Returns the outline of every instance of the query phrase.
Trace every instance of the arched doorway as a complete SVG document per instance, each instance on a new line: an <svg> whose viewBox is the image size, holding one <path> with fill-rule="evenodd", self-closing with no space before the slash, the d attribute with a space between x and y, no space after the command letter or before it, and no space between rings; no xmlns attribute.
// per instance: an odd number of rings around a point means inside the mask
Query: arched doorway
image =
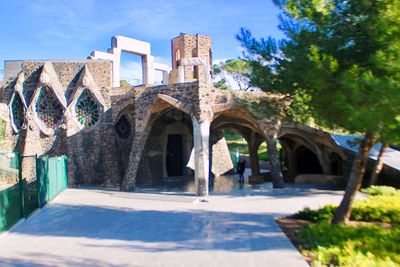
<svg viewBox="0 0 400 267"><path fill-rule="evenodd" d="M151 129L147 138L146 142L139 165L136 182L138 186L149 186L158 185L177 177L191 179L193 178L193 171L186 166L189 160L193 146L193 128L191 118L186 113L174 108L167 108L157 114L155 114Z"/></svg>
<svg viewBox="0 0 400 267"><path fill-rule="evenodd" d="M322 174L323 172L322 168L317 156L309 149L306 147L302 145L302 146L298 147L295 154L296 154L297 168L297 174Z"/></svg>

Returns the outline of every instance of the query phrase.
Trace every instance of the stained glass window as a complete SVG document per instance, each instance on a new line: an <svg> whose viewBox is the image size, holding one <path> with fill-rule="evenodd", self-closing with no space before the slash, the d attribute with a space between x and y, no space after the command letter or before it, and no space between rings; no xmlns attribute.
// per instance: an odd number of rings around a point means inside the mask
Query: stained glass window
<svg viewBox="0 0 400 267"><path fill-rule="evenodd" d="M12 114L13 122L15 126L18 130L21 129L22 126L24 121L24 106L20 97L17 93L15 93L13 99L13 101L11 105Z"/></svg>
<svg viewBox="0 0 400 267"><path fill-rule="evenodd" d="M36 111L38 115L40 120L48 127L52 128L53 127L62 120L63 114L63 109L61 104L49 87L42 87L36 104Z"/></svg>
<svg viewBox="0 0 400 267"><path fill-rule="evenodd" d="M22 93L25 100L26 105L29 105L29 99L31 98L33 91L34 90L28 91L28 89L24 81L23 85L23 88Z"/></svg>
<svg viewBox="0 0 400 267"><path fill-rule="evenodd" d="M126 115L122 115L115 125L115 128L117 133L120 138L125 139L129 138L131 134L131 125L129 120L127 116Z"/></svg>
<svg viewBox="0 0 400 267"><path fill-rule="evenodd" d="M75 110L76 114L76 116L80 124L84 126L92 126L99 120L100 112L100 106L99 104L88 89L84 89L82 93L79 97L77 101Z"/></svg>

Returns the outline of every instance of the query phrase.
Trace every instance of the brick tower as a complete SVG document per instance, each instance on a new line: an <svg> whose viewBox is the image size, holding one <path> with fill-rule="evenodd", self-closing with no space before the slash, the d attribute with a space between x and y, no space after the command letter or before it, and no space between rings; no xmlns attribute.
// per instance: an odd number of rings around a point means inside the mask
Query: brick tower
<svg viewBox="0 0 400 267"><path fill-rule="evenodd" d="M180 61L183 59L191 59L191 58L195 61L206 63L209 67L210 71L212 67L212 53L211 49L212 45L212 41L210 36L201 35L197 34L193 35L182 33L177 37L171 40L172 56L172 65L171 80L173 83L178 81L178 67L184 65L184 81L189 82L196 80L200 77L204 77L204 68L202 68L197 65L185 65Z"/></svg>

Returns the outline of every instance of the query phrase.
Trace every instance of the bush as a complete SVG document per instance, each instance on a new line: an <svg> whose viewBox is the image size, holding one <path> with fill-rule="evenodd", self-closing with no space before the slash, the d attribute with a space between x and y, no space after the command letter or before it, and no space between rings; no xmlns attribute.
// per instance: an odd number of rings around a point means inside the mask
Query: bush
<svg viewBox="0 0 400 267"><path fill-rule="evenodd" d="M378 196L370 196L366 199L362 201L358 201L354 204L352 214L352 219L358 221L372 221L385 222L397 224L400 224L400 195L384 196L376 195Z"/></svg>
<svg viewBox="0 0 400 267"><path fill-rule="evenodd" d="M387 186L370 186L370 187L363 189L360 191L372 196L389 196L400 195L400 190L397 189L393 187Z"/></svg>
<svg viewBox="0 0 400 267"><path fill-rule="evenodd" d="M369 195L365 200L355 202L353 206L351 220L362 221L385 222L395 224L400 224L400 194L384 195L380 193L373 195L377 191L375 190L373 194ZM333 205L328 205L317 210L313 210L306 208L294 215L293 218L308 220L314 222L329 222L333 217L337 207ZM383 190L378 191L383 193Z"/></svg>
<svg viewBox="0 0 400 267"><path fill-rule="evenodd" d="M325 222L312 225L308 225L299 231L297 235L301 244L303 254L313 257L313 264L319 266L400 266L400 247L398 245L400 241L400 229L386 230L377 226L370 226L352 227L340 225L334 225Z"/></svg>

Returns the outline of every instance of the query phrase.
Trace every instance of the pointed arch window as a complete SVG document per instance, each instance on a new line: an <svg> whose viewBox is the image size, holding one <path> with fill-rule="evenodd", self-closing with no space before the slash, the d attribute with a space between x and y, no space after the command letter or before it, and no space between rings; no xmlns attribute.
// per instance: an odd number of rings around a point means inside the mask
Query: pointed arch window
<svg viewBox="0 0 400 267"><path fill-rule="evenodd" d="M11 105L12 121L16 129L16 130L20 130L24 122L24 118L25 110L24 105L19 94L15 93L13 98L12 101Z"/></svg>
<svg viewBox="0 0 400 267"><path fill-rule="evenodd" d="M81 125L86 127L86 126L90 127L94 125L99 119L101 111L101 109L100 105L96 99L93 95L88 89L84 89L81 94L77 100L75 110L76 115L77 119Z"/></svg>
<svg viewBox="0 0 400 267"><path fill-rule="evenodd" d="M125 114L120 117L115 126L115 129L117 133L120 138L125 139L129 138L131 135L131 124L127 116Z"/></svg>
<svg viewBox="0 0 400 267"><path fill-rule="evenodd" d="M36 111L40 120L44 123L47 127L52 128L56 125L62 121L63 114L63 110L62 106L60 102L50 88L46 86L42 87L36 103Z"/></svg>

